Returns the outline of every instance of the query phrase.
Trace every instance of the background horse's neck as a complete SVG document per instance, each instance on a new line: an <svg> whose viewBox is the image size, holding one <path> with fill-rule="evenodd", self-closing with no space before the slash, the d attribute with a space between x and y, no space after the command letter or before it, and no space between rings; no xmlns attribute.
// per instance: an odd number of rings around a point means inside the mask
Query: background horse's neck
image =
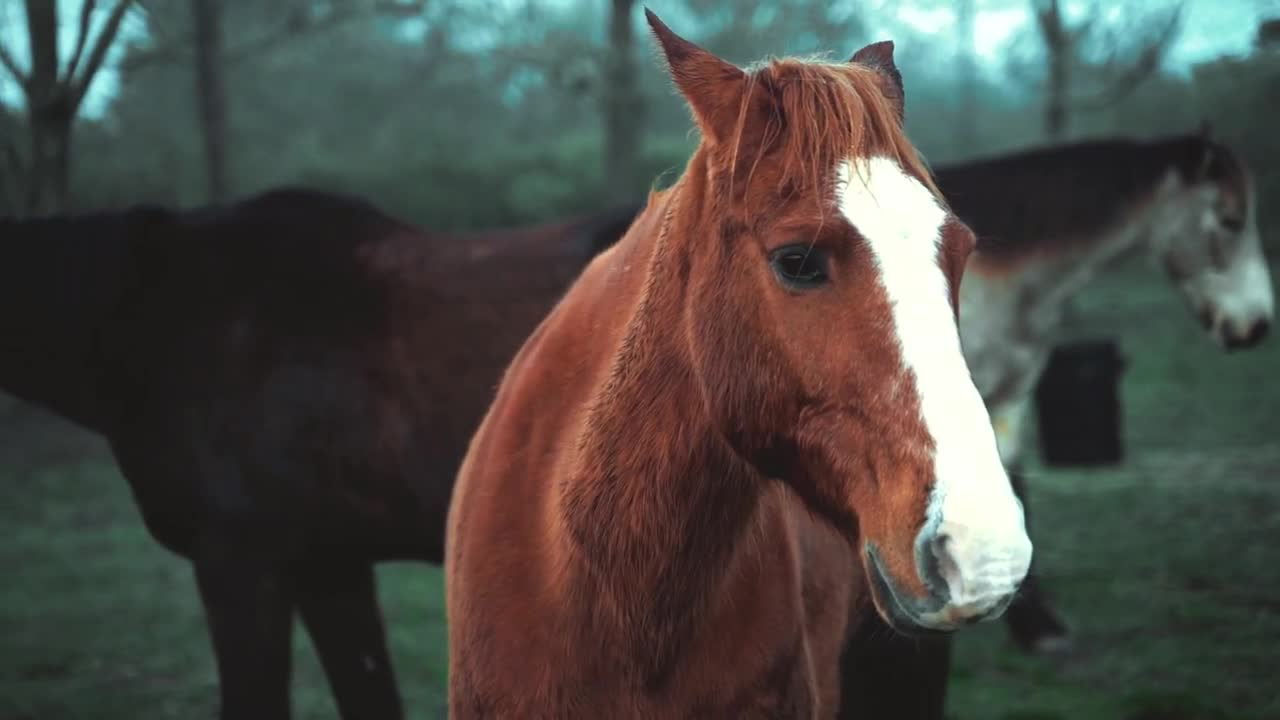
<svg viewBox="0 0 1280 720"><path fill-rule="evenodd" d="M619 304L630 316L614 357L614 364L596 405L591 408L575 466L559 490L560 515L582 569L583 592L574 594L609 608L618 625L607 629L632 641L634 663L646 682L661 682L724 581L735 552L752 517L764 482L709 424L679 323L681 290L655 226L646 237L634 239L649 246L618 248L631 258L648 257L648 279L639 283L640 297ZM648 212L664 213L662 205Z"/></svg>
<svg viewBox="0 0 1280 720"><path fill-rule="evenodd" d="M1047 332L1057 325L1064 302L1100 272L1135 253L1149 239L1153 212L1165 198L1170 177L1192 178L1207 146L1197 137L1182 137L1146 143L1114 140L1094 141L1025 152L943 168L936 174L956 213L973 227L979 236L978 248L969 265L971 273L1001 287L1020 314L1018 324L1031 332Z"/></svg>
<svg viewBox="0 0 1280 720"><path fill-rule="evenodd" d="M22 399L45 407L91 429L100 430L104 419L103 376L110 371L109 350L112 319L131 283L133 259L129 243L143 221L137 212L121 212L70 217L64 216L25 220L0 220L0 388Z"/></svg>
<svg viewBox="0 0 1280 720"><path fill-rule="evenodd" d="M1182 137L1150 142L1102 140L1032 150L996 158L953 165L939 169L936 174L941 187L956 214L978 232L980 262L991 269L1012 269L1047 255L1077 256L1095 252L1097 246L1116 239L1117 232L1140 218L1172 172L1185 179L1193 176L1205 152L1205 142L1197 137Z"/></svg>

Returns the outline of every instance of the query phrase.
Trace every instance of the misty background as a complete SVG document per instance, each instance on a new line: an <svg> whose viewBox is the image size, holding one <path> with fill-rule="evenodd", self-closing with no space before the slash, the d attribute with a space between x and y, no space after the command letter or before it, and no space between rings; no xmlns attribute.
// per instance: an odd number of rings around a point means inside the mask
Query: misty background
<svg viewBox="0 0 1280 720"><path fill-rule="evenodd" d="M10 213L125 205L142 200L187 205L239 196L280 184L302 184L363 194L392 211L436 230L516 224L639 197L658 176L680 171L694 141L688 116L654 54L637 2L616 0L142 0L134 2L0 2L0 32L8 72L0 72L1 209ZM1193 130L1208 119L1217 135L1240 150L1270 189L1279 142L1269 121L1279 97L1278 56L1262 23L1280 12L1277 1L1205 0L1131 2L994 0L713 2L708 0L653 0L652 7L685 35L740 65L777 53L845 56L869 41L892 38L907 87L909 131L930 162L938 164L1043 142L1117 133L1140 136ZM47 7L40 17L27 18L27 5Z"/></svg>

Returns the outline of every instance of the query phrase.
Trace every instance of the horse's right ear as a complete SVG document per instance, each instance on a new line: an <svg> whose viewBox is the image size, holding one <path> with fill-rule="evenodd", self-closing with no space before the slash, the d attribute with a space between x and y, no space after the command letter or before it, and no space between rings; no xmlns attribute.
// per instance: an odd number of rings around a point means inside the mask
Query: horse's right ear
<svg viewBox="0 0 1280 720"><path fill-rule="evenodd" d="M677 35L646 7L645 16L661 47L672 78L689 105L704 136L713 142L725 142L731 137L737 124L746 87L747 74L741 69Z"/></svg>
<svg viewBox="0 0 1280 720"><path fill-rule="evenodd" d="M905 95L901 74L896 65L893 57L894 51L894 43L890 40L886 40L867 45L854 53L848 62L862 65L878 71L888 83L884 93L895 102L900 120L904 119Z"/></svg>

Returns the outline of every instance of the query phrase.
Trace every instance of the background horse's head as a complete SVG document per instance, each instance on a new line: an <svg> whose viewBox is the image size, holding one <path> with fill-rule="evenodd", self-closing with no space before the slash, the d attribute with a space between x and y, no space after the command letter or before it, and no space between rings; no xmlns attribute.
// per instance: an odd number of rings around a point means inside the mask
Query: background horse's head
<svg viewBox="0 0 1280 720"><path fill-rule="evenodd" d="M1153 250L1206 329L1220 345L1229 350L1253 347L1265 337L1272 321L1274 306L1272 283L1259 232L1257 202L1252 176L1247 167L1228 147L1209 138L1207 132L1188 140L1186 158L1170 176L1153 227Z"/></svg>
<svg viewBox="0 0 1280 720"><path fill-rule="evenodd" d="M962 355L957 331L957 288L975 237L946 207L902 128L903 90L889 42L869 45L841 64L778 60L746 72L677 36L647 12L678 86L702 131L702 141L668 199L652 281L672 286L670 314L691 356L694 380L711 421L735 451L764 475L782 480L856 542L876 607L887 620L902 628L948 629L999 614L1025 575L1032 554L1020 507L1001 465L989 419Z"/></svg>

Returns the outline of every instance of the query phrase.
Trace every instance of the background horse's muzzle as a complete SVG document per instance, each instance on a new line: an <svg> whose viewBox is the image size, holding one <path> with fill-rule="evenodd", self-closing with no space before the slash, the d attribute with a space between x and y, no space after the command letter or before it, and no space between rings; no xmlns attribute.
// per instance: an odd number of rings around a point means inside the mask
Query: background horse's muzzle
<svg viewBox="0 0 1280 720"><path fill-rule="evenodd" d="M1223 330L1223 344L1227 350L1241 350L1251 348L1261 343L1268 334L1270 323L1266 317L1254 320L1245 331L1237 333L1235 325L1230 323L1225 324Z"/></svg>

